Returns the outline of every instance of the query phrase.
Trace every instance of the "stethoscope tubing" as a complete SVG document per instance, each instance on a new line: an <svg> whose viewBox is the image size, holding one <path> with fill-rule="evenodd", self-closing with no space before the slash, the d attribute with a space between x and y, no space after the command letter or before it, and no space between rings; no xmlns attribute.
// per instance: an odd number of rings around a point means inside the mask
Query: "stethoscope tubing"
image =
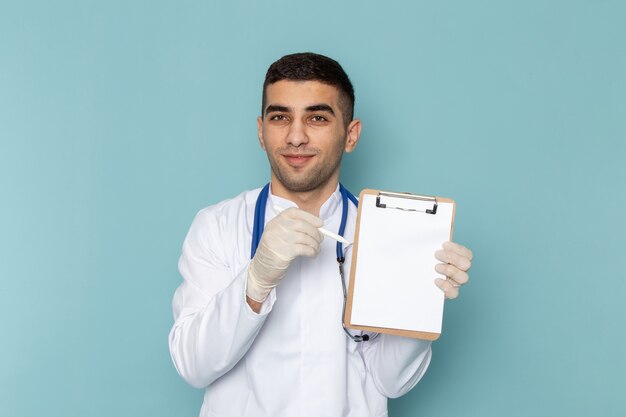
<svg viewBox="0 0 626 417"><path fill-rule="evenodd" d="M269 191L270 185L268 182L262 189L256 200L253 224L251 251L251 259L254 257L260 241L264 228L267 203L269 196ZM358 207L358 199L341 184L339 184L340 191L342 198L342 215L338 234L343 237L347 222L349 201ZM343 253L343 245L341 242L337 242L336 251L338 261L344 258Z"/></svg>
<svg viewBox="0 0 626 417"><path fill-rule="evenodd" d="M270 182L262 188L255 205L251 249L251 260L256 252L264 229L266 208L269 195ZM360 342L369 340L368 334L362 335L352 335L343 322L343 316L345 315L347 291L343 267L345 260L343 249L343 244L337 241L336 248L336 252L340 275L342 283L343 296L344 300L341 324L346 335L356 342ZM338 234L343 237L347 223L349 201L358 207L358 199L341 184L339 184L340 193L342 198L342 215Z"/></svg>

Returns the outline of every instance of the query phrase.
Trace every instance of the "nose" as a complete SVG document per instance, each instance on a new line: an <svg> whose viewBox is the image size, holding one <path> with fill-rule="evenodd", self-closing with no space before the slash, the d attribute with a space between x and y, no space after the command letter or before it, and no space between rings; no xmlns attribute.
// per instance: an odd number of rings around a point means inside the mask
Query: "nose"
<svg viewBox="0 0 626 417"><path fill-rule="evenodd" d="M294 120L290 125L287 137L287 143L295 147L298 147L304 144L307 144L309 140L307 134L305 125L302 121L298 120Z"/></svg>

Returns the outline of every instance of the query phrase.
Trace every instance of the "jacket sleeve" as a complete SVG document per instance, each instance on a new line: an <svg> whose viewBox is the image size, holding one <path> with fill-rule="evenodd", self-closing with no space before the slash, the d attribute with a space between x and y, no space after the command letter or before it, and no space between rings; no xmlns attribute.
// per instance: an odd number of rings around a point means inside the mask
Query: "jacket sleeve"
<svg viewBox="0 0 626 417"><path fill-rule="evenodd" d="M381 334L372 340L362 344L364 361L379 392L389 398L396 398L405 394L415 386L425 373L431 360L431 342L385 334Z"/></svg>
<svg viewBox="0 0 626 417"><path fill-rule="evenodd" d="M275 292L270 293L259 314L253 312L246 302L246 287L248 263L236 270L231 258L226 256L224 246L230 247L219 234L219 221L216 217L202 210L194 220L183 245L183 251L179 261L179 270L184 280L175 293L173 301L173 309L175 322L169 336L169 346L172 359L178 372L185 381L194 387L201 388L207 386L233 368L248 350L260 330L275 299Z"/></svg>

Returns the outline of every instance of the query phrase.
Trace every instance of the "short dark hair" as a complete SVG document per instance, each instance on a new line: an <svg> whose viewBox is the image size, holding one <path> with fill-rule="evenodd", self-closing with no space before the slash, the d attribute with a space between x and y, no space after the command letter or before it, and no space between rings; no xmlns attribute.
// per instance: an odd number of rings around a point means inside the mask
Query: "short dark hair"
<svg viewBox="0 0 626 417"><path fill-rule="evenodd" d="M267 86L274 83L282 80L299 81L316 81L336 87L339 91L339 102L343 115L345 127L353 120L355 95L354 89L348 76L338 62L328 57L318 54L307 52L305 53L297 53L284 56L275 62L268 68L263 86L262 109L261 115L264 116L266 101L266 92Z"/></svg>

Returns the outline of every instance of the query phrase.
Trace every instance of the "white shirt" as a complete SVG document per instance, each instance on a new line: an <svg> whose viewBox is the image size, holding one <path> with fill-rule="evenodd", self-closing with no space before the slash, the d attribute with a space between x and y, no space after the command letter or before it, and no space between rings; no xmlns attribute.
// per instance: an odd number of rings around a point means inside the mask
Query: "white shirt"
<svg viewBox="0 0 626 417"><path fill-rule="evenodd" d="M192 387L207 387L200 416L238 417L249 416L324 416L387 416L387 397L398 397L409 391L419 380L427 369L432 354L429 342L382 334L370 341L356 343L347 337L341 327L343 295L336 257L336 242L328 237L323 242L320 254L315 258L297 258L291 265L282 281L270 294L258 314L251 310L245 298L247 271L250 258L254 210L260 188L201 210L195 217L184 243L178 267L184 280L174 295L173 306L175 322L169 337L170 351L177 371ZM341 219L341 195L338 189L321 207L320 214L328 230L338 231ZM269 194L265 222L275 216L272 206L292 207L295 203ZM345 238L353 240L357 208L350 202ZM346 278L350 273L351 253L350 248L346 252Z"/></svg>

